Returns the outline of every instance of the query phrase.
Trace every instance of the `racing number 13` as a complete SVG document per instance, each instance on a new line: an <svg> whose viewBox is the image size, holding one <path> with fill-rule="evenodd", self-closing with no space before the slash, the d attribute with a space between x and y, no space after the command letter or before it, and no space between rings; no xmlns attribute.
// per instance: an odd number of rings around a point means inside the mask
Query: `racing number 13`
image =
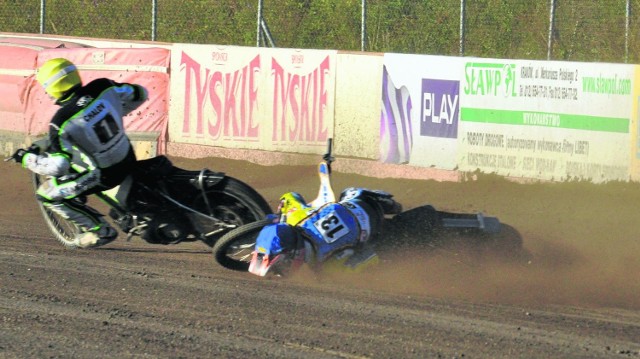
<svg viewBox="0 0 640 359"><path fill-rule="evenodd" d="M326 231L325 233L329 238L333 238L335 234L344 228L344 225L340 223L339 219L335 216L331 216L327 218L321 223L322 228Z"/></svg>
<svg viewBox="0 0 640 359"><path fill-rule="evenodd" d="M347 227L341 219L336 212L331 212L314 223L315 226L322 235L324 239L327 243L331 243L337 240L349 232Z"/></svg>

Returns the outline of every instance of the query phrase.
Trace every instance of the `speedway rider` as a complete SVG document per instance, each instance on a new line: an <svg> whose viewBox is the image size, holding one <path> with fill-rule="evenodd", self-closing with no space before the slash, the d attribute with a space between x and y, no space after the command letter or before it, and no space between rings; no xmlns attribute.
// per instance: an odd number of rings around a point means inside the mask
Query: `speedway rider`
<svg viewBox="0 0 640 359"><path fill-rule="evenodd" d="M359 189L350 188L343 191L338 202L329 202L316 206L307 203L298 192L288 192L281 197L278 212L280 218L262 228L257 238L256 247L249 268L250 272L263 277L270 271L280 275L292 272L304 264L309 264L315 271L325 271L358 272L378 262L378 257L369 244L372 237L380 233L383 216L377 204L366 200Z"/></svg>
<svg viewBox="0 0 640 359"><path fill-rule="evenodd" d="M56 58L47 61L37 70L36 79L60 108L51 119L49 131L49 146L44 153L35 145L15 152L12 159L31 171L51 177L37 189L37 198L47 207L78 226L82 231L74 240L78 247L92 247L109 243L117 237L117 231L108 224L97 211L87 205L85 196L110 189L120 184L130 172L136 161L134 150L124 130L123 117L141 105L147 98L147 90L138 84L118 83L106 78L99 78L83 86L77 67L67 59Z"/></svg>

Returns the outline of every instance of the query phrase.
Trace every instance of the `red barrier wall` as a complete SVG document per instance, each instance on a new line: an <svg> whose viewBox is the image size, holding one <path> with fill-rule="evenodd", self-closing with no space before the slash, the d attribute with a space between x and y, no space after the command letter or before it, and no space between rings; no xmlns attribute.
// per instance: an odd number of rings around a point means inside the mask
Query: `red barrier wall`
<svg viewBox="0 0 640 359"><path fill-rule="evenodd" d="M0 129L24 133L28 135L40 135L48 132L48 123L57 108L35 80L35 70L49 59L60 57L67 58L78 66L83 83L87 83L96 78L106 77L118 82L136 83L145 86L149 92L149 100L133 113L125 117L125 127L130 131L160 133L158 149L163 149L167 131L169 92L169 78L170 50L162 48L88 48L78 44L66 44L56 49L61 43L42 40L26 44L23 39L17 39L18 44L7 43L7 38L0 38ZM50 45L49 49L42 45Z"/></svg>
<svg viewBox="0 0 640 359"><path fill-rule="evenodd" d="M71 48L82 48L88 46L80 44L61 40L16 38L5 36L0 36L0 130L7 130L19 132L27 132L28 128L24 121L27 103L38 55L42 50L60 47Z"/></svg>

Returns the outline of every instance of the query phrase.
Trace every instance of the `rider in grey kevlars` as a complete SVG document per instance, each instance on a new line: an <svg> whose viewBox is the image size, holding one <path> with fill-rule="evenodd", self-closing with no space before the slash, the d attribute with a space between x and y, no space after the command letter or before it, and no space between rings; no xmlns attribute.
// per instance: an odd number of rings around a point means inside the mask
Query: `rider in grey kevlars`
<svg viewBox="0 0 640 359"><path fill-rule="evenodd" d="M47 207L77 225L82 231L75 239L75 244L80 247L92 247L108 243L117 237L117 232L103 219L101 214L86 205L85 196L110 189L120 184L131 171L136 161L134 150L124 130L123 117L141 105L147 98L147 90L140 85L116 82L105 78L96 79L83 86L78 70L75 65L66 59L57 58L46 61L38 70L36 78L50 97L61 107L50 121L49 137L50 147L43 153L35 146L18 150L14 155L14 160L35 173L52 176L37 189L37 198Z"/></svg>

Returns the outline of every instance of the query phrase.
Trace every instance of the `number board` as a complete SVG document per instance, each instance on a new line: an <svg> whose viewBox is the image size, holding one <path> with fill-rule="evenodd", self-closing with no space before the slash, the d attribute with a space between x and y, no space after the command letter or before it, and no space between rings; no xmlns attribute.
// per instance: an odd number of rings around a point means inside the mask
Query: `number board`
<svg viewBox="0 0 640 359"><path fill-rule="evenodd" d="M337 212L331 211L313 223L315 227L319 232L327 243L332 243L349 233L349 228L342 219Z"/></svg>
<svg viewBox="0 0 640 359"><path fill-rule="evenodd" d="M106 144L112 139L120 133L120 129L115 119L110 114L106 114L105 116L93 125L93 129L101 144Z"/></svg>

